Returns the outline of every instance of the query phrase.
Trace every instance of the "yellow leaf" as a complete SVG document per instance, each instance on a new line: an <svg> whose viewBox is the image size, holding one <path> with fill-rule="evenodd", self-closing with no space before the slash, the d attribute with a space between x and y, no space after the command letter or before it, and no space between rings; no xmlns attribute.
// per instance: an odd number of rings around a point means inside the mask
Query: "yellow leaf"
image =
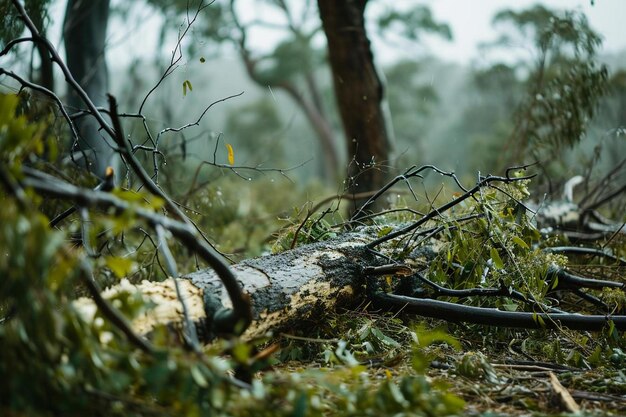
<svg viewBox="0 0 626 417"><path fill-rule="evenodd" d="M232 146L229 144L225 144L225 145L227 149L228 155L227 154L228 161L230 165L234 165L234 152Z"/></svg>
<svg viewBox="0 0 626 417"><path fill-rule="evenodd" d="M191 91L193 90L191 82L189 80L185 80L183 83L183 94L185 97L187 93L187 89L189 89L189 91Z"/></svg>

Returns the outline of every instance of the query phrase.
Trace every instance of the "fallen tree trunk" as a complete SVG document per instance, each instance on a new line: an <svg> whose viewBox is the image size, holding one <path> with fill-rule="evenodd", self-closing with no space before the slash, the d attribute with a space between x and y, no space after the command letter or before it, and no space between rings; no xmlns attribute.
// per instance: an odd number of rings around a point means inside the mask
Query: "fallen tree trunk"
<svg viewBox="0 0 626 417"><path fill-rule="evenodd" d="M363 235L353 234L344 234L339 238L329 241L318 242L278 254L247 260L232 266L244 291L251 299L253 321L244 334L248 338L260 336L271 330L285 329L297 325L302 328L302 323L319 317L340 307L349 307L359 303L365 298L365 284L362 269L375 261L374 256L368 253L364 245L366 241ZM231 309L230 301L219 278L212 270L202 270L185 276L194 286L203 289L207 323L202 327L206 328L216 314L220 314L220 309Z"/></svg>
<svg viewBox="0 0 626 417"><path fill-rule="evenodd" d="M340 307L351 307L365 299L365 285L363 268L374 263L374 256L367 253L365 236L356 234L345 234L334 240L315 243L282 253L244 261L231 267L245 293L250 297L253 315L253 321L242 336L247 339L264 335L269 331L289 328L319 317ZM221 280L212 269L204 269L178 279L190 319L196 323L200 340L206 342L213 339L220 330L212 327L217 316L233 308ZM131 325L138 334L148 334L158 325L169 325L183 322L183 310L172 279L161 282L144 281L136 286L127 281L102 293L103 298L110 299L120 291L138 291L155 305L154 309L135 319ZM96 308L91 299L83 298L76 302L87 318L93 317Z"/></svg>
<svg viewBox="0 0 626 417"><path fill-rule="evenodd" d="M156 325L184 323L184 339L198 349L194 327L199 330L199 339L206 342L222 334L243 334L247 339L295 326L301 327L309 320L341 307L350 307L368 301L382 310L399 309L426 317L504 327L537 328L562 328L598 331L608 326L626 330L626 317L623 305L614 303L610 306L595 294L582 290L610 288L623 292L625 284L620 276L618 281L597 280L572 274L545 257L542 271L535 268L532 279L544 281L533 289L528 287L512 249L505 246L501 236L497 242L489 225L504 213L491 208L479 210L463 216L444 218L444 214L464 201L476 197L482 189L496 182L508 184L530 177L511 178L485 176L471 189L462 188L465 193L423 215L416 221L384 228L368 227L343 233L331 240L307 245L278 254L244 261L229 268L222 261L209 263L215 269L199 271L178 279L160 283L144 282L135 287L156 305L155 309L134 321L134 329L141 334L148 334ZM473 233L484 237L473 240L488 257L464 259L468 266L475 273L476 262L482 262L479 279L456 285L453 278L444 287L420 274L432 265L439 265L439 275L466 268L453 260L448 244L456 239L449 232L467 230L471 221L479 222ZM135 214L141 216L156 228L160 244L169 264L174 263L163 235L164 227L181 239L189 248L209 251L186 226L141 209L135 209ZM592 305L593 314L578 314L561 310L551 301L545 302L546 292L570 292L581 300ZM547 223L557 227L568 225L569 213L580 211L577 205L569 204L565 210L538 209L535 214L538 229ZM543 249L551 253L580 253L605 259L623 266L626 261L603 249L566 247ZM82 192L81 196L88 204L97 202L123 210L128 206L107 194ZM101 309L106 309L110 318L116 315L101 298L112 298L116 291L136 291L125 284L99 295L99 291L91 291ZM500 297L509 310L496 309L501 303L478 303L480 307L458 303L476 297ZM408 170L371 198L377 198L396 182L430 168L456 179L454 175L426 166ZM525 256L537 257L539 252L517 235L510 244L527 249ZM500 275L517 269L507 285L503 277L484 281L494 267ZM92 316L95 309L88 299L78 302ZM515 200L515 209L523 215L530 210L522 202ZM58 195L66 196L79 191L66 185L62 192L55 190ZM526 218L519 215L505 221L520 226ZM508 257L509 269L504 265L499 252ZM398 286L395 277L404 277L405 286ZM455 302L436 300L443 296ZM215 260L212 251L207 260ZM28 183L40 186L35 180ZM173 268L171 275L179 275Z"/></svg>
<svg viewBox="0 0 626 417"><path fill-rule="evenodd" d="M426 298L417 298L383 292L377 289L376 280L367 278L383 275L407 276L413 273L408 267L395 265L380 266L382 262L366 246L371 237L358 233L344 233L337 238L304 246L278 254L247 260L232 266L239 283L251 301L253 321L242 336L246 339L260 337L271 331L283 331L296 328L303 329L309 323L320 320L324 315L337 309L354 307L368 300L376 308L387 311L400 309L407 313L456 322L467 322L494 326L524 328L556 328L565 327L578 330L601 330L611 322L619 329L626 329L626 316L586 315L562 313L507 311L463 305ZM189 317L195 323L201 342L208 342L220 334L214 326L216 317L233 307L218 275L208 268L179 278ZM103 293L103 298L110 298L118 291L139 291L157 307L133 321L133 327L138 334L149 334L156 325L177 325L184 321L181 301L177 297L173 279L161 283L145 281L136 286L126 283ZM82 299L78 302L85 311L96 312L91 300Z"/></svg>

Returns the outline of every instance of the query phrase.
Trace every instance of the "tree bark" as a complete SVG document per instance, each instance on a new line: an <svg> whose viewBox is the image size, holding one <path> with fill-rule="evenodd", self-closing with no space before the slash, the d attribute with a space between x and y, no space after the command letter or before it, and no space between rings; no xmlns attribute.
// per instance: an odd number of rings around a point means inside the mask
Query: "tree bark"
<svg viewBox="0 0 626 417"><path fill-rule="evenodd" d="M312 244L279 254L244 261L232 267L245 293L250 297L253 311L253 321L242 336L247 339L265 335L269 331L280 331L303 327L307 323L320 320L329 312L341 307L353 307L365 299L365 284L362 273L363 268L374 261L372 255L367 255L364 238L355 234L345 234L334 240ZM211 328L212 320L223 311L232 307L230 300L218 276L210 268L192 273L179 279L189 316L196 324L200 340L204 342L212 340L216 335ZM149 334L156 325L168 325L183 322L182 305L177 298L175 287L171 279L163 282L144 281L136 286L125 281L120 285L103 292L103 298L110 298L120 291L138 291L151 300L156 307L144 315L135 319L132 324L138 334ZM91 299L82 298L75 303L88 319L93 317L96 308Z"/></svg>
<svg viewBox="0 0 626 417"><path fill-rule="evenodd" d="M106 36L109 8L109 0L69 0L67 6L64 25L64 34L68 68L74 77L92 100L96 106L106 106L109 86L108 70L105 58ZM113 140L100 132L98 123L92 116L86 116L76 121L79 137L77 145L82 155L86 160L82 162L93 173L101 178L105 177L106 168L111 165L117 173L119 165L119 158L115 150ZM76 94L71 94L68 98L69 104L75 108L83 108L84 104Z"/></svg>
<svg viewBox="0 0 626 417"><path fill-rule="evenodd" d="M329 59L333 75L335 94L342 119L347 147L349 162L348 174L349 180L349 192L354 194L381 189L386 182L387 178L384 166L389 161L390 143L381 104L383 97L383 86L377 74L369 41L364 24L364 13L367 0L318 0L319 10L328 45ZM357 200L356 207L365 202Z"/></svg>

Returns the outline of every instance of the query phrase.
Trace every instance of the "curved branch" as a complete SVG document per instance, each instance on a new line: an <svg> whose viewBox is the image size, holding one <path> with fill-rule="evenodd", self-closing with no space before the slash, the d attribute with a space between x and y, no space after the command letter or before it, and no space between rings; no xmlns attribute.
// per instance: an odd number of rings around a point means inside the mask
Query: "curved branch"
<svg viewBox="0 0 626 417"><path fill-rule="evenodd" d="M626 266L626 259L615 256L605 250L594 248L581 247L563 246L558 247L550 247L542 249L544 252L555 253L561 253L565 254L569 253L579 255L591 255L605 258L614 261L618 263L622 266Z"/></svg>
<svg viewBox="0 0 626 417"><path fill-rule="evenodd" d="M35 39L32 37L22 37L24 38L20 38L14 39L8 42L5 47L1 52L0 50L0 56L3 56L7 54L13 47L14 46L20 43L27 42L35 42Z"/></svg>
<svg viewBox="0 0 626 417"><path fill-rule="evenodd" d="M462 298L477 296L499 296L508 297L537 307L543 311L554 313L564 313L560 310L540 303L532 298L530 298L518 291L510 289L503 285L498 288L480 288L454 289L445 288L429 280L421 274L417 274L417 278L424 283L434 289L433 297L436 298L443 296Z"/></svg>
<svg viewBox="0 0 626 417"><path fill-rule="evenodd" d="M22 187L32 187L35 191L62 199L73 201L77 206L82 207L96 206L106 208L114 208L119 212L130 212L154 227L158 225L169 231L191 251L198 254L216 273L222 281L234 308L230 311L224 311L214 322L218 332L223 333L243 332L251 321L251 309L248 297L243 294L234 274L228 265L215 250L201 240L196 229L190 224L165 217L145 208L135 206L108 193L81 188L30 168L22 167L26 176L22 181Z"/></svg>
<svg viewBox="0 0 626 417"><path fill-rule="evenodd" d="M123 316L102 297L100 289L97 283L93 277L93 272L90 264L83 259L79 262L79 267L82 273L81 275L96 305L105 317L115 325L128 339L132 343L146 353L153 353L154 349L150 343L138 335L133 331L131 326Z"/></svg>
<svg viewBox="0 0 626 417"><path fill-rule="evenodd" d="M558 290L568 289L589 288L601 289L602 288L626 288L626 283L614 282L616 281L601 280L583 277L572 274L561 268L551 267L548 272L548 278L555 277L558 279L558 283L555 289Z"/></svg>
<svg viewBox="0 0 626 417"><path fill-rule="evenodd" d="M432 210L426 215L419 220L405 227L390 233L369 243L367 247L371 249L383 243L410 232L414 230L437 216L476 194L481 188L488 185L492 182L498 182L509 183L532 178L535 175L531 175L517 178L513 178L496 176L488 176L481 179L472 189L468 190L462 195L455 199ZM392 182L397 182L405 177L416 176L422 170L426 168L435 168L430 166L425 166L415 171L409 171L403 176L396 177ZM393 184L383 187L385 191ZM443 171L437 170L441 174ZM450 174L455 178L454 174ZM456 182L461 186L460 183Z"/></svg>
<svg viewBox="0 0 626 417"><path fill-rule="evenodd" d="M75 127L71 117L69 115L65 107L58 96L53 92L46 88L42 86L28 81L11 71L8 71L3 68L0 68L0 75L6 75L16 80L24 87L24 86L41 93L46 96L52 99L56 104L65 120L66 120L70 128L72 135L74 139L78 139L78 134Z"/></svg>
<svg viewBox="0 0 626 417"><path fill-rule="evenodd" d="M626 316L566 314L556 314L502 311L494 308L485 308L462 305L430 299L421 299L378 292L371 295L376 308L401 308L403 312L407 312L433 318L454 322L460 322L493 326L516 328L539 329L543 328L556 329L564 327L574 330L601 331L612 322L618 330L626 330Z"/></svg>

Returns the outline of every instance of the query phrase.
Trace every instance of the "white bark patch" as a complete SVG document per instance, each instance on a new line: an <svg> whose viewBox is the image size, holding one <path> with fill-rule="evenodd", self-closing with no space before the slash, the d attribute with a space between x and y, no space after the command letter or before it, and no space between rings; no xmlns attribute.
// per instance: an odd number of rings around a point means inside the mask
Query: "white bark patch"
<svg viewBox="0 0 626 417"><path fill-rule="evenodd" d="M175 286L172 278L162 282L143 281L137 285L131 284L128 280L124 279L116 286L105 290L101 293L104 299L111 301L122 293L140 293L145 301L154 304L153 308L133 319L131 323L134 331L140 334L148 334L157 324L181 323L183 319L182 306L177 297ZM196 287L186 279L178 279L182 297L186 304L190 319L196 322L205 316L202 290ZM84 297L76 300L73 304L87 322L93 322L96 314L97 308L92 299ZM114 307L116 303L112 302Z"/></svg>

